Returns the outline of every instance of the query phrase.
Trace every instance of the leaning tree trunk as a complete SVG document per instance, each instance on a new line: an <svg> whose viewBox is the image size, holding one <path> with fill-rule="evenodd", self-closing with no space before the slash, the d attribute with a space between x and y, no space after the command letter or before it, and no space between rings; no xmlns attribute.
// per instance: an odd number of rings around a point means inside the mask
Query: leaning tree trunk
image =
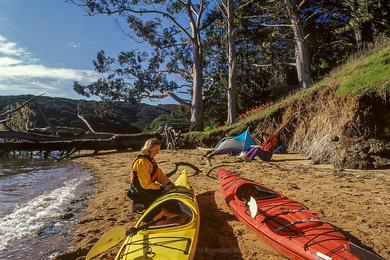
<svg viewBox="0 0 390 260"><path fill-rule="evenodd" d="M192 100L191 109L190 130L193 131L203 131L203 102L202 98L203 78L203 52L201 44L198 41L193 44L193 69L192 73L193 81L193 85Z"/></svg>
<svg viewBox="0 0 390 260"><path fill-rule="evenodd" d="M234 124L236 122L237 110L236 95L237 97L236 72L236 51L235 47L234 26L234 13L233 0L227 0L227 27L228 49L228 55L229 53L228 60L229 65L228 86L227 94L228 98L227 124L228 125Z"/></svg>
<svg viewBox="0 0 390 260"><path fill-rule="evenodd" d="M296 6L289 0L283 0L285 4L291 21L294 34L295 46L296 66L299 83L302 88L306 88L312 85L313 82L310 69L311 65L309 49L308 45L305 41L305 35L303 23L300 19L298 11Z"/></svg>

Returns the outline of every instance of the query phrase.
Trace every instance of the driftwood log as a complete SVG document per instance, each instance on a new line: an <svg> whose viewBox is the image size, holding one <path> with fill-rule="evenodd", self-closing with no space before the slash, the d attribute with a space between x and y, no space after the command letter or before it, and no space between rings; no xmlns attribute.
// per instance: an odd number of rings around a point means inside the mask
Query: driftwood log
<svg viewBox="0 0 390 260"><path fill-rule="evenodd" d="M52 150L70 150L74 149L79 150L93 150L97 151L102 150L124 150L129 148L136 149L141 149L147 139L159 136L156 134L148 134L140 133L142 134L137 134L115 135L110 138L104 139L79 139L67 140L51 137L54 139L46 139L39 135L35 135L36 141L6 141L0 142L0 150L5 151L24 150L29 151ZM0 132L0 139L1 135L4 132Z"/></svg>
<svg viewBox="0 0 390 260"><path fill-rule="evenodd" d="M41 134L67 134L77 136L81 134L86 132L84 129L72 127L67 127L51 126L53 127L37 128L33 128L28 130L28 132L36 133Z"/></svg>

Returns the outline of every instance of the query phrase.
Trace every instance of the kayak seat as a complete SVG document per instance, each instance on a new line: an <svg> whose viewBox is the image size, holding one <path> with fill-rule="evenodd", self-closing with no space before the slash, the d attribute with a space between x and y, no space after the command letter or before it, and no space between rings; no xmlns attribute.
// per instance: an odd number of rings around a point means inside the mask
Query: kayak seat
<svg viewBox="0 0 390 260"><path fill-rule="evenodd" d="M141 203L134 203L132 207L132 212L138 214L140 214L144 212L145 210L145 205Z"/></svg>
<svg viewBox="0 0 390 260"><path fill-rule="evenodd" d="M145 223L162 218L160 217L164 216L168 217L163 221L158 222L153 226L151 226L147 229L156 229L170 227L183 225L189 223L193 217L192 212L185 204L178 200L173 199L164 202L159 205L146 215L143 221Z"/></svg>
<svg viewBox="0 0 390 260"><path fill-rule="evenodd" d="M280 197L279 195L272 191L264 188L255 184L249 183L239 186L236 192L236 196L237 196L239 200L247 202L251 199L249 198L252 197L257 201L258 200L265 200Z"/></svg>

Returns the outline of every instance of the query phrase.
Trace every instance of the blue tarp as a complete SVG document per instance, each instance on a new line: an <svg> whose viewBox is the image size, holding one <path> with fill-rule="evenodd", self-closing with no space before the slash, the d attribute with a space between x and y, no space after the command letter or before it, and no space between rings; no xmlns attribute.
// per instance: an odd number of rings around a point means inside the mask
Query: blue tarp
<svg viewBox="0 0 390 260"><path fill-rule="evenodd" d="M249 150L252 145L256 145L256 143L252 138L249 132L249 131L248 127L244 132L237 136L232 139L245 143L244 144L243 150Z"/></svg>

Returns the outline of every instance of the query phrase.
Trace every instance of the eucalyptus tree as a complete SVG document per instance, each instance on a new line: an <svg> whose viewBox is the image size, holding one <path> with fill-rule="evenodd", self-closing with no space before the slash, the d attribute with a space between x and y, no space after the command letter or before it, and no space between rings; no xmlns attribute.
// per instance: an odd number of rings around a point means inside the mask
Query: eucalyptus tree
<svg viewBox="0 0 390 260"><path fill-rule="evenodd" d="M220 123L226 122L228 107L229 93L228 88L230 79L229 74L231 68L229 60L235 60L237 95L236 100L237 114L247 110L253 107L272 100L288 93L290 87L286 85L287 74L295 75L293 69L289 66L286 68L278 65L263 67L261 62L271 62L276 59L281 60L285 60L291 56L290 46L284 47L285 43L277 42L281 40L271 35L273 31L265 29L257 23L247 19L241 19L249 12L239 1L235 1L234 6L234 46L230 47L228 37L226 8L222 7L213 23L205 32L205 60L207 65L205 68L205 89L209 97L206 101L207 107L207 118ZM235 55L235 59L229 58L230 53L229 48L234 49Z"/></svg>
<svg viewBox="0 0 390 260"><path fill-rule="evenodd" d="M220 0L220 8L223 15L226 21L226 34L228 49L228 72L227 95L227 117L226 124L229 125L235 123L237 115L237 56L236 52L235 29L235 6L237 5L237 1L231 0Z"/></svg>
<svg viewBox="0 0 390 260"><path fill-rule="evenodd" d="M259 1L247 0L245 5L247 10L249 9L251 14L243 17L259 23L263 28L270 28L276 30L279 28L290 28L293 32L293 39L295 46L295 62L287 61L282 62L283 64L288 65L295 66L296 68L299 84L302 88L306 88L313 84L310 68L311 64L309 47L307 43L307 39L309 35L305 33L305 23L304 19L300 13L308 1L304 0L299 1L295 0L269 0Z"/></svg>
<svg viewBox="0 0 390 260"><path fill-rule="evenodd" d="M117 59L106 57L103 51L99 53L96 61L94 61L95 69L103 76L95 82L86 86L75 82L74 89L79 93L85 95L97 95L103 98L121 98L125 100L148 98L163 98L169 96L191 110L190 130L203 130L203 80L204 58L203 32L208 25L204 22L210 11L210 3L206 0L193 1L189 0L71 0L75 4L85 7L90 15L103 14L112 15L116 14L126 19L130 30L122 29L127 35L137 41L148 43L151 47L151 52L133 50L120 53ZM174 91L190 91L191 101L185 100L174 93Z"/></svg>

